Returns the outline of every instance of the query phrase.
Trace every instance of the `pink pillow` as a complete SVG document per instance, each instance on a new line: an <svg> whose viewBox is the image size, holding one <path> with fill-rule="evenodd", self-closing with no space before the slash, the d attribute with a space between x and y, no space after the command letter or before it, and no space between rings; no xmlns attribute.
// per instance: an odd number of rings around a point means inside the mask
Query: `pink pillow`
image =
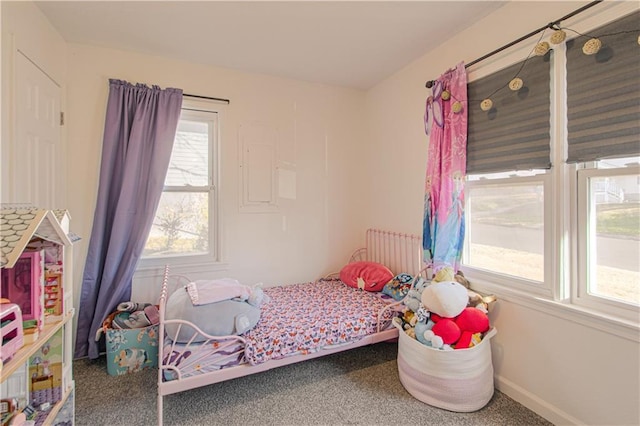
<svg viewBox="0 0 640 426"><path fill-rule="evenodd" d="M351 287L358 288L368 291L375 292L381 291L385 285L394 277L393 273L385 266L376 262L364 261L350 263L343 267L340 273L340 279L347 285Z"/></svg>

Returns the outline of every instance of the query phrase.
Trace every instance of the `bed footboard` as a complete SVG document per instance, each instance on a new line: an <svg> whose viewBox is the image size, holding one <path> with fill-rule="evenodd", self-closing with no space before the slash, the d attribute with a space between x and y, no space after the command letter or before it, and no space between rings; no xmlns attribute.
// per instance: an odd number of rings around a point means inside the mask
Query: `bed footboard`
<svg viewBox="0 0 640 426"><path fill-rule="evenodd" d="M244 338L236 335L220 336L213 336L208 334L191 322L179 319L166 319L166 304L169 293L170 280L175 279L177 285L186 284L190 281L184 276L169 276L169 267L166 266L159 306L160 318L159 338L161 355L159 362L161 379L165 382L212 371L239 364L244 361L244 351L247 342ZM175 325L170 332L167 325ZM190 336L187 340L183 339L185 335ZM183 336L182 340L177 336Z"/></svg>
<svg viewBox="0 0 640 426"><path fill-rule="evenodd" d="M163 406L163 396L169 394L212 383L211 379L206 377L207 373L242 364L244 360L244 353L246 345L246 340L239 336L213 336L206 333L193 323L185 320L175 319L166 320L166 305L169 294L181 285L185 285L190 281L187 277L176 275L170 275L169 266L165 266L159 304L159 312L158 389L158 424L162 426ZM186 341L179 342L178 336L186 329L191 337ZM169 333L166 325L175 325L173 332Z"/></svg>

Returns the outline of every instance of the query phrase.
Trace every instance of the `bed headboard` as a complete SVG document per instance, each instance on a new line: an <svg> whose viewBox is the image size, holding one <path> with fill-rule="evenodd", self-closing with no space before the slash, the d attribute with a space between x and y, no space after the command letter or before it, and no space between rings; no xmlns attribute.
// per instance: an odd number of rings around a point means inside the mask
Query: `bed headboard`
<svg viewBox="0 0 640 426"><path fill-rule="evenodd" d="M408 273L412 275L416 275L423 270L422 253L422 239L419 235L402 233L371 228L366 231L365 248L359 250L353 255L351 260L364 260L376 262L386 265L394 274L403 273Z"/></svg>

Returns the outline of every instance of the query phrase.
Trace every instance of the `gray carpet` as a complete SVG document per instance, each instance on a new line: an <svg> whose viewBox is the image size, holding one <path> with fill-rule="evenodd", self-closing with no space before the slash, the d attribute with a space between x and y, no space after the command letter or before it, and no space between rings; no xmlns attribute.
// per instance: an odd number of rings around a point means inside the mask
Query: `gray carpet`
<svg viewBox="0 0 640 426"><path fill-rule="evenodd" d="M429 406L413 398L402 386L398 377L396 361L397 345L393 343L380 343L224 382L164 397L164 422L165 426L182 425L399 425L551 425L546 420L498 391L484 408L474 413L455 413ZM156 425L156 392L157 370L147 370L126 376L110 377L106 370L106 361L103 357L93 361L85 359L74 361L74 374L76 382L76 422L77 426L122 425Z"/></svg>

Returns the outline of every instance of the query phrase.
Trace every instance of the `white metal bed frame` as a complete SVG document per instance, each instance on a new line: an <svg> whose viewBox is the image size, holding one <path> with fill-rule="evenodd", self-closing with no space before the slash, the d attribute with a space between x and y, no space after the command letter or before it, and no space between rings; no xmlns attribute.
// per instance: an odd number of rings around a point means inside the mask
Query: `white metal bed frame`
<svg viewBox="0 0 640 426"><path fill-rule="evenodd" d="M244 344L246 340L241 336L210 336L192 323L182 320L165 320L165 312L166 302L169 295L169 268L165 267L161 294L159 304L160 319L159 328L158 393L157 400L158 424L163 425L163 396L264 371L274 368L307 360L359 347L394 339L398 337L398 331L395 326L380 331L381 318L385 310L400 303L392 303L379 313L378 332L349 343L321 349L313 353L293 355L255 365L246 363L189 377L182 378L180 371L171 360L164 364L165 324L178 324L177 336L183 326L196 330L189 343L193 342L196 336L205 337L205 341L193 345L200 345L222 340L228 342L220 346L218 350L229 348L234 342ZM349 261L366 260L384 264L395 274L402 272L422 274L421 241L420 236L368 228L366 232L366 247L356 250ZM178 377L170 381L163 381L165 371L171 371ZM243 348L229 355L229 359L240 356L243 352ZM186 280L185 284L189 282L187 277L174 276L179 281Z"/></svg>

